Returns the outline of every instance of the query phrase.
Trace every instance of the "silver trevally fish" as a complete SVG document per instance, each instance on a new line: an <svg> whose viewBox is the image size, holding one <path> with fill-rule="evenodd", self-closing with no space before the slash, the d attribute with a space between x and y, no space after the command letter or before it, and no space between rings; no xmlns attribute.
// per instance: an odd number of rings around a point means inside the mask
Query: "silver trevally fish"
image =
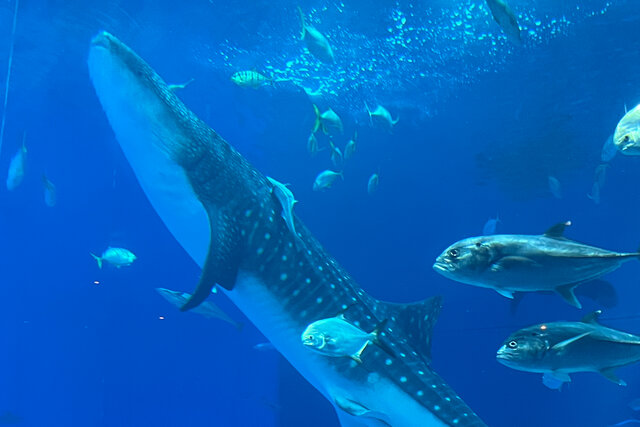
<svg viewBox="0 0 640 427"><path fill-rule="evenodd" d="M343 125L341 120L337 113L330 108L325 111L326 112L321 113L315 103L313 106L316 117L313 132L315 133L320 127L325 134L336 133L343 134Z"/></svg>
<svg viewBox="0 0 640 427"><path fill-rule="evenodd" d="M564 228L571 222L564 222L551 227L544 235L498 235L467 238L451 245L438 257L433 267L439 273L448 278L466 284L493 289L505 297L513 298L513 292L555 291L574 307L582 308L574 293L574 288L581 283L595 279L618 268L622 263L639 257L640 253L619 253L579 243L563 237Z"/></svg>
<svg viewBox="0 0 640 427"><path fill-rule="evenodd" d="M379 184L379 173L375 173L370 176L367 186L367 191L369 195L371 195L377 191Z"/></svg>
<svg viewBox="0 0 640 427"><path fill-rule="evenodd" d="M598 372L614 383L621 385L627 385L624 381L618 378L614 371L616 368L640 361L640 337L603 326L596 321L601 312L599 310L584 317L581 322L556 322L540 324L522 329L510 335L497 352L497 360L504 365L517 370L544 374L543 381L548 387L560 388L563 383L571 381L569 374L580 372Z"/></svg>
<svg viewBox="0 0 640 427"><path fill-rule="evenodd" d="M312 132L309 137L307 143L307 149L309 153L310 153L312 157L316 155L319 151L323 151L318 146L318 141L315 135L316 134Z"/></svg>
<svg viewBox="0 0 640 427"><path fill-rule="evenodd" d="M302 28L301 33L300 40L305 41L308 51L318 59L323 62L328 63L334 63L334 55L331 47L326 37L311 25L306 24L303 13L300 7L298 7L299 16Z"/></svg>
<svg viewBox="0 0 640 427"><path fill-rule="evenodd" d="M504 0L487 0L487 4L495 21L502 29L509 40L517 44L521 43L520 29L516 17L514 13L506 3Z"/></svg>
<svg viewBox="0 0 640 427"><path fill-rule="evenodd" d="M57 200L57 192L56 187L49 179L44 173L42 176L42 181L44 194L44 198L45 204L49 207L55 207Z"/></svg>
<svg viewBox="0 0 640 427"><path fill-rule="evenodd" d="M393 119L390 113L386 108L381 105L377 105L376 110L371 111L367 103L365 101L365 107L369 116L371 125L373 125L374 121L380 123L390 131L398 122L400 117Z"/></svg>
<svg viewBox="0 0 640 427"><path fill-rule="evenodd" d="M284 184L268 176L266 177L273 186L273 192L282 207L281 215L285 222L289 230L295 238L298 245L303 245L303 243L295 228L293 210L294 206L297 201L289 188Z"/></svg>
<svg viewBox="0 0 640 427"><path fill-rule="evenodd" d="M131 265L137 258L132 252L127 249L123 248L113 247L109 247L102 253L101 257L91 253L91 256L95 259L97 263L99 268L102 268L104 262L111 264L118 268Z"/></svg>
<svg viewBox="0 0 640 427"><path fill-rule="evenodd" d="M613 141L618 150L623 154L628 155L640 155L640 104L626 113L617 125L613 135Z"/></svg>
<svg viewBox="0 0 640 427"><path fill-rule="evenodd" d="M234 326L239 330L243 329L243 324L234 320L215 304L206 300L198 306L192 309L191 311L210 319L216 318L224 321ZM179 308L183 306L191 297L192 295L188 293L179 291L175 291L164 288L156 288L156 291L169 302Z"/></svg>
<svg viewBox="0 0 640 427"><path fill-rule="evenodd" d="M22 145L20 148L12 158L9 166L8 173L6 181L6 185L8 190L12 191L16 188L22 183L26 170L27 153L27 149L25 144L26 132L23 137Z"/></svg>
<svg viewBox="0 0 640 427"><path fill-rule="evenodd" d="M379 341L378 331L384 328L385 321L371 332L367 333L358 327L347 321L341 314L340 316L316 321L307 326L301 337L302 343L305 347L318 352L326 356L335 357L349 357L358 363L362 363L361 357L364 350L371 342L380 345L385 348L383 344Z"/></svg>
<svg viewBox="0 0 640 427"><path fill-rule="evenodd" d="M349 140L345 146L344 153L344 160L348 160L354 156L356 150L357 136L357 131L355 131L354 136L351 140Z"/></svg>
<svg viewBox="0 0 640 427"><path fill-rule="evenodd" d="M335 168L339 170L342 169L343 163L343 155L340 149L335 145L331 139L330 138L329 143L330 147L331 155L330 154L331 161Z"/></svg>
<svg viewBox="0 0 640 427"><path fill-rule="evenodd" d="M317 175L313 185L313 191L322 191L327 189L331 187L338 177L344 178L342 172L335 172L330 170L326 170Z"/></svg>

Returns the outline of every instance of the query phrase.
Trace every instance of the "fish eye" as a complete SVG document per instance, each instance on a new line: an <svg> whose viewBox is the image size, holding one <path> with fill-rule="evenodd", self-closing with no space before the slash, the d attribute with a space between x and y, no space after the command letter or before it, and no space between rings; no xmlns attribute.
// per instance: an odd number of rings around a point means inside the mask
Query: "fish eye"
<svg viewBox="0 0 640 427"><path fill-rule="evenodd" d="M308 334L307 339L313 341L314 337L313 335L309 335Z"/></svg>
<svg viewBox="0 0 640 427"><path fill-rule="evenodd" d="M512 340L507 344L509 348L513 349L517 348L517 342L514 340Z"/></svg>
<svg viewBox="0 0 640 427"><path fill-rule="evenodd" d="M628 142L630 138L629 135L625 135L623 141L624 142Z"/></svg>
<svg viewBox="0 0 640 427"><path fill-rule="evenodd" d="M451 249L448 254L452 257L454 258L458 257L459 253L460 252L456 249Z"/></svg>
<svg viewBox="0 0 640 427"><path fill-rule="evenodd" d="M482 245L482 243L480 242L476 242L475 245L477 247L481 247Z"/></svg>

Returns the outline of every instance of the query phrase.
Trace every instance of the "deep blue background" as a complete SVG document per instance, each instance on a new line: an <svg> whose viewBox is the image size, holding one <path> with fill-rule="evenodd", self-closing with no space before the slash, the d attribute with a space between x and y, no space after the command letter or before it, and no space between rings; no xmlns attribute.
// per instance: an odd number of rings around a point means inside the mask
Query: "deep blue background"
<svg viewBox="0 0 640 427"><path fill-rule="evenodd" d="M508 300L492 292L448 281L430 269L434 258L453 241L480 233L487 218L500 214L500 233L539 233L560 220L572 219L568 237L611 249L633 251L640 242L640 159L619 156L612 161L599 206L587 198L602 145L625 110L640 103L640 6L634 1L541 2L511 1L522 19L570 20L555 33L551 26L526 37L523 48L505 42L480 1L470 23L491 30L498 45L488 48L485 41L455 38L453 11L474 2L400 2L308 3L300 3L306 12L313 12L316 26L331 35L339 64L314 71L337 89L323 101L342 115L346 134L336 140L340 146L358 129L358 153L345 169L345 180L324 194L310 191L315 174L331 165L326 151L311 160L304 146L314 118L307 96L290 84L253 90L238 88L227 79L233 71L262 67L268 57L299 58L315 63L295 39L299 29L293 2L190 2L183 7L167 1L109 2L71 6L62 1L21 2L5 135L0 162L3 171L20 144L22 132L27 131L28 169L24 182L15 192L0 190L0 414L7 410L22 417L24 426L80 426L331 425L337 422L330 406L276 352L256 352L252 346L265 340L250 324L240 333L225 323L179 313L152 290L155 286L191 291L200 272L161 223L146 200L118 146L91 86L85 62L90 39L101 28L112 32L142 55L169 83L195 79L179 96L264 173L290 184L299 202L295 211L333 255L375 297L400 303L442 294L446 302L433 339L433 366L490 426L605 426L634 416L626 403L640 395L638 365L619 370L629 387L621 388L594 374L578 374L562 393L543 388L539 375L512 371L496 363L494 353L506 335L523 325L552 320L575 320L598 306L583 297L584 310L577 311L555 296L528 296L512 316ZM603 315L611 326L640 334L640 266L634 261L606 278L617 287L620 304ZM452 27L424 41L428 49L403 50L384 41L396 10L427 16L422 22ZM140 257L130 268L98 270L88 252L100 252L108 245L124 245ZM392 134L368 126L363 101L382 103L402 118ZM0 3L0 76L6 71L13 3ZM40 177L45 170L58 189L58 205L52 209L44 206ZM564 199L554 199L547 189L547 175L557 176L563 186ZM354 73L374 55L388 60L372 73ZM366 195L367 176L380 170L380 189L374 196ZM236 319L247 321L222 295L213 299ZM245 52L223 61L216 51L230 52L229 45ZM417 82L414 75L424 66L427 77ZM347 81L339 83L340 69L349 70ZM437 51L442 64L424 59Z"/></svg>

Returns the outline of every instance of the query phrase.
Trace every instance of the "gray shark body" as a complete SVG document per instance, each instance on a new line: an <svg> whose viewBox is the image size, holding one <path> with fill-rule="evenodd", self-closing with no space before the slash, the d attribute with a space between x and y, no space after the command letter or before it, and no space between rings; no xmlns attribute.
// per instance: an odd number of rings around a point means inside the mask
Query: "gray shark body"
<svg viewBox="0 0 640 427"><path fill-rule="evenodd" d="M193 308L206 297L215 283L222 287L230 298L301 374L333 404L343 425L442 426L480 426L484 424L456 394L430 367L430 332L440 310L440 297L412 304L393 304L377 301L360 289L351 278L323 249L294 215L295 229L305 245L298 245L281 216L281 204L272 193L268 180L218 135L191 112L143 60L113 36L103 32L94 38L89 55L90 74L98 96L119 142L145 193L165 224L178 241L203 270L197 289L184 308ZM372 330L386 318L385 328L379 332L379 338L396 353L392 357L377 346L369 346L362 354L362 363L358 364L347 358L332 358L310 351L301 344L300 337L306 326L317 320L339 314L363 330Z"/></svg>

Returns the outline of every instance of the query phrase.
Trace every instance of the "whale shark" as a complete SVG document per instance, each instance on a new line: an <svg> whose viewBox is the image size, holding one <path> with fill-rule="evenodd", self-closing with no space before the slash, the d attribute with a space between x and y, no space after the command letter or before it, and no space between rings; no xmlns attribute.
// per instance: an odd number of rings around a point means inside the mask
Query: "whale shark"
<svg viewBox="0 0 640 427"><path fill-rule="evenodd" d="M483 422L442 378L432 369L430 351L432 329L441 309L441 296L409 304L397 304L380 301L365 293L345 270L328 254L294 213L293 219L297 236L293 235L281 215L282 205L272 191L268 180L225 140L189 110L153 69L129 47L109 33L101 32L92 39L88 59L90 77L99 100L124 154L149 201L170 232L203 271L196 289L182 309L194 308L206 298L213 286L218 285L285 358L333 405L342 426L485 426ZM377 337L392 354L375 345L367 346L360 355L361 363L345 358L328 357L304 347L300 338L306 327L315 321L337 315L366 332L384 324ZM295 244L298 237L304 244Z"/></svg>

